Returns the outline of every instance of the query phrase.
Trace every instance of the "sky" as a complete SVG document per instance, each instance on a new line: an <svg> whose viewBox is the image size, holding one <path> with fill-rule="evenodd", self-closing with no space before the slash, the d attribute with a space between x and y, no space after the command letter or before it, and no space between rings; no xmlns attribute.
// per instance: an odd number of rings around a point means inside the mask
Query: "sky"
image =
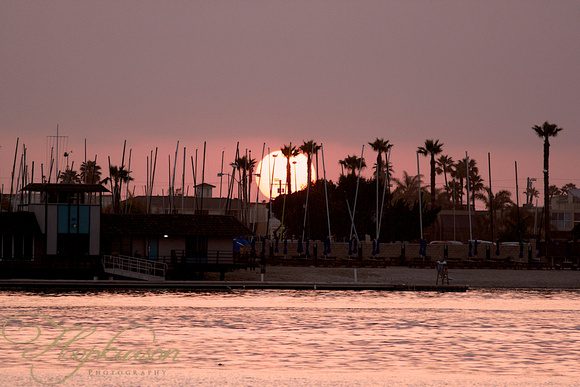
<svg viewBox="0 0 580 387"><path fill-rule="evenodd" d="M488 152L491 157L492 188L515 191L515 162L518 167L519 192L524 191L527 177L539 179L534 185L542 194L543 144L531 128L547 121L565 129L550 141L550 183L560 187L571 182L580 187L580 173L575 161L580 138L580 54L580 1L340 1L70 1L0 1L0 181L4 193L9 192L16 143L19 139L18 161L25 145L28 163L35 161L35 181L39 181L41 163L46 167L57 131L60 136L60 170L66 163L63 147L75 169L87 158L96 160L101 166L120 165L126 140L125 165L130 151L136 196L143 194L147 179L147 157L158 148L154 190L166 189L179 140L176 186L181 184L184 146L186 150L186 185L194 185L190 159L198 150L198 185L205 145L205 182L219 187L222 155L226 166L233 161L237 150L259 160L263 149L278 150L285 144L299 145L311 139L323 146L327 178L336 182L340 173L339 159L363 153L369 167L362 174L370 178L376 155L367 143L381 137L393 144L391 159L396 176L418 173L416 151L429 138L443 143L443 153L457 160L467 155L476 161L488 186ZM420 169L428 183L429 160L421 156ZM443 176L437 177L437 186L443 186Z"/></svg>

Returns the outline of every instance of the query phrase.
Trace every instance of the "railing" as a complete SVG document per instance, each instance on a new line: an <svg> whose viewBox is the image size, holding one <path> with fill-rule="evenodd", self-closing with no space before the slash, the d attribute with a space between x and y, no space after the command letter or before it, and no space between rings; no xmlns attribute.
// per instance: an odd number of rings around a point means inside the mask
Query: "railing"
<svg viewBox="0 0 580 387"><path fill-rule="evenodd" d="M230 251L209 250L205 253L192 256L187 256L185 250L172 250L170 260L167 261L167 257L158 257L162 261L169 262L173 264L200 264L223 265L228 265L244 263L249 263L255 261L249 254Z"/></svg>
<svg viewBox="0 0 580 387"><path fill-rule="evenodd" d="M167 271L167 264L159 262L151 261L146 259L120 255L118 256L104 255L102 261L105 272L111 272L114 274L120 274L136 278L147 279L160 278L164 279Z"/></svg>

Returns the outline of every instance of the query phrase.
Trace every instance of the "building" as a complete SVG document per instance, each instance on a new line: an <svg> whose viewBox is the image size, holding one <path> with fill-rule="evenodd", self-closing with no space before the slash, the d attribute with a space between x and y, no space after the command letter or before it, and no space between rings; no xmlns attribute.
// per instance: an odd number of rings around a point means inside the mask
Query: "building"
<svg viewBox="0 0 580 387"><path fill-rule="evenodd" d="M253 232L231 215L185 214L102 214L103 195L108 190L101 185L81 184L30 184L23 188L18 212L0 212L0 276L6 278L19 278L90 279L107 276L103 270L104 255L123 255L134 260L166 263L174 278L191 278L188 273L210 271L224 272L238 267L233 252L233 238L253 236Z"/></svg>
<svg viewBox="0 0 580 387"><path fill-rule="evenodd" d="M48 278L76 278L88 276L98 270L100 255L100 225L102 193L108 191L100 185L84 184L50 184L32 183L23 188L18 212L0 214L0 230L2 234L2 277L13 276L29 278L43 277Z"/></svg>
<svg viewBox="0 0 580 387"><path fill-rule="evenodd" d="M576 225L580 224L580 189L570 189L566 195L557 195L551 198L550 203L550 214L552 227L556 231L571 231Z"/></svg>
<svg viewBox="0 0 580 387"><path fill-rule="evenodd" d="M168 264L168 279L192 279L204 272L221 272L223 277L225 272L254 265L250 257L235 257L233 246L234 239L251 236L252 232L233 216L213 215L165 214L102 214L102 251L104 255L135 257Z"/></svg>
<svg viewBox="0 0 580 387"><path fill-rule="evenodd" d="M123 205L131 213L156 214L223 215L232 215L257 235L266 236L268 225L271 230L279 227L280 221L272 217L268 223L269 211L269 204L264 202L260 203L252 202L248 203L236 198L221 198L213 197L213 185L204 183L196 186L195 196L184 196L180 193L172 196L138 196L127 200Z"/></svg>

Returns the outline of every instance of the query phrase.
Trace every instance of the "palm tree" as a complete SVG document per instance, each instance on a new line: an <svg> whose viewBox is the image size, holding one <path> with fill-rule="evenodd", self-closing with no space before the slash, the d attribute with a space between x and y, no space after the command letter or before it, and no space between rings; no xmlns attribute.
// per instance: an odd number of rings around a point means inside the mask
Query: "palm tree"
<svg viewBox="0 0 580 387"><path fill-rule="evenodd" d="M319 152L322 148L322 143L321 145L317 145L314 150L313 153L315 157L315 167L316 177L316 181L318 181L320 175L319 172L319 163L318 156Z"/></svg>
<svg viewBox="0 0 580 387"><path fill-rule="evenodd" d="M478 168L474 159L469 159L469 166L466 165L466 159L460 159L455 163L455 167L451 173L452 177L459 180L459 202L461 206L463 203L463 197L464 193L463 191L466 187L466 183L465 185L463 181L467 179L467 169L469 169L469 177L478 175ZM470 203L465 203L468 205ZM471 182L470 187L471 189Z"/></svg>
<svg viewBox="0 0 580 387"><path fill-rule="evenodd" d="M382 154L385 153L385 155L392 146L393 145L388 143L390 142L387 140L377 138L374 142L370 142L368 143L377 154L377 159L375 167L376 167L376 174L377 186L379 181L382 175L382 171L387 163L383 161Z"/></svg>
<svg viewBox="0 0 580 387"><path fill-rule="evenodd" d="M454 167L450 173L451 175L458 184L455 186L457 195L459 196L459 203L461 207L463 204L463 193L464 185L463 183L467 176L466 171L466 159L459 159L454 165Z"/></svg>
<svg viewBox="0 0 580 387"><path fill-rule="evenodd" d="M540 126L533 126L532 129L538 136L544 140L544 147L543 151L544 163L544 203L545 215L544 213L545 227L546 255L548 255L549 229L550 225L549 206L549 150L550 145L549 138L552 137L556 137L559 132L564 130L555 124L551 124L546 121Z"/></svg>
<svg viewBox="0 0 580 387"><path fill-rule="evenodd" d="M441 155L436 162L437 167L436 168L436 173L439 175L443 174L445 182L445 190L450 194L450 188L448 184L447 173L453 171L454 162L451 156L445 155Z"/></svg>
<svg viewBox="0 0 580 387"><path fill-rule="evenodd" d="M312 184L312 155L317 153L320 148L320 145L318 145L312 140L304 141L302 145L299 148L302 153L307 157L307 183L308 185Z"/></svg>
<svg viewBox="0 0 580 387"><path fill-rule="evenodd" d="M502 214L506 211L515 206L515 204L511 198L511 192L507 190L501 190L495 194L490 195L490 188L484 188L488 195L482 195L482 199L485 203L486 209L490 210L490 205L494 212L490 215L494 218L494 223L497 224L498 217L497 215L499 212L499 218L502 219ZM491 195L491 201L489 200Z"/></svg>
<svg viewBox="0 0 580 387"><path fill-rule="evenodd" d="M121 192L122 184L133 180L133 177L130 176L131 171L127 171L124 166L119 167L115 166L110 166L109 171L109 176L101 182L105 184L110 181L111 187L111 191L113 195L113 211L117 214L120 210L120 204Z"/></svg>
<svg viewBox="0 0 580 387"><path fill-rule="evenodd" d="M248 161L248 197L250 202L251 200L251 188L253 180L253 176L254 172L257 162L257 160L250 157Z"/></svg>
<svg viewBox="0 0 580 387"><path fill-rule="evenodd" d="M424 146L418 147L418 153L419 153L427 157L430 154L430 169L431 179L430 183L431 187L431 208L434 209L436 201L435 192L435 182L436 168L435 155L436 155L442 152L443 143L439 144L439 140L427 139Z"/></svg>
<svg viewBox="0 0 580 387"><path fill-rule="evenodd" d="M281 151L284 157L286 157L287 161L287 165L286 170L287 174L286 179L288 190L287 188L287 193L290 194L292 193L291 182L291 164L290 160L292 157L296 157L299 153L299 151L296 147L291 145L291 142L290 145L284 145L281 149Z"/></svg>
<svg viewBox="0 0 580 387"><path fill-rule="evenodd" d="M566 183L560 190L560 192L565 195L568 195L569 190L573 189L577 189L576 185L573 183Z"/></svg>
<svg viewBox="0 0 580 387"><path fill-rule="evenodd" d="M64 170L66 171L61 171L59 175L59 179L61 183L66 183L70 184L79 183L81 182L81 179L77 171L69 169Z"/></svg>
<svg viewBox="0 0 580 387"><path fill-rule="evenodd" d="M470 177L469 181L472 203L472 208L475 212L475 199L484 200L485 195L480 193L485 189L483 182L483 180L480 175L476 172L474 173L470 170Z"/></svg>
<svg viewBox="0 0 580 387"><path fill-rule="evenodd" d="M101 174L101 167L95 163L96 161L89 160L82 163L80 169L80 176L82 181L86 184L97 184L100 182Z"/></svg>
<svg viewBox="0 0 580 387"><path fill-rule="evenodd" d="M550 185L548 188L548 198L551 200L554 196L558 196L562 194L562 191L555 185Z"/></svg>
<svg viewBox="0 0 580 387"><path fill-rule="evenodd" d="M382 178L382 171L386 165L386 162L383 162L382 154L385 153L386 154L392 146L387 139L387 142L382 138L376 138L374 142L370 142L368 143L377 154L377 158L375 166L376 174L375 178L376 184L376 215L377 223L378 225L379 214L379 199L380 191L379 189ZM378 226L377 227L377 235L378 233Z"/></svg>
<svg viewBox="0 0 580 387"><path fill-rule="evenodd" d="M538 198L539 196L539 192L535 187L531 186L530 186L526 188L526 196L528 199L527 204L533 203L533 198Z"/></svg>
<svg viewBox="0 0 580 387"><path fill-rule="evenodd" d="M243 202L247 204L250 196L250 188L252 180L252 173L256 164L256 160L248 157L244 156L235 159L234 164L237 170L241 171L241 176L240 180L242 185L242 196Z"/></svg>
<svg viewBox="0 0 580 387"><path fill-rule="evenodd" d="M348 155L345 159L339 161L339 164L346 169L347 173L348 174L355 175L357 169L361 169L361 170L366 167L366 164L364 160L356 156L352 156Z"/></svg>
<svg viewBox="0 0 580 387"><path fill-rule="evenodd" d="M483 180L479 174L479 170L474 159L469 159L468 169L469 177L469 183L470 197L472 200L472 207L475 212L475 200L478 196L479 192L484 188L483 184Z"/></svg>
<svg viewBox="0 0 580 387"><path fill-rule="evenodd" d="M418 191L419 183L417 175L410 175L404 170L402 179L393 178L397 186L393 193L394 200L402 199L409 204L414 203L418 198ZM423 193L423 187L422 190Z"/></svg>
<svg viewBox="0 0 580 387"><path fill-rule="evenodd" d="M503 211L514 205L514 203L511 198L511 192L508 190L501 190L492 196L491 203L493 207L494 212L499 211ZM490 209L490 204L489 195L484 195L485 200L484 201L487 209ZM486 188L487 193L489 194L489 188Z"/></svg>
<svg viewBox="0 0 580 387"><path fill-rule="evenodd" d="M236 158L233 164L235 167L241 174L240 180L242 193L241 197L242 201L242 222L247 225L247 220L248 216L247 214L250 195L250 190L252 179L252 175L254 168L256 164L256 160L246 156Z"/></svg>

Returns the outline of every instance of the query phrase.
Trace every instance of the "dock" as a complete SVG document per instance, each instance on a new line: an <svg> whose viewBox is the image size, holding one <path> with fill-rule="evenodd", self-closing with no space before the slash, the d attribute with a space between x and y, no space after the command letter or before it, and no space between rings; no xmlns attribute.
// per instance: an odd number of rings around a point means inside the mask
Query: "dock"
<svg viewBox="0 0 580 387"><path fill-rule="evenodd" d="M186 291L251 290L329 290L352 291L372 290L377 291L428 291L451 292L465 292L469 289L467 285L426 285L374 283L368 282L292 282L270 281L141 281L119 280L46 280L11 279L7 280L0 280L0 290L52 291L87 291L110 290L161 290L159 289Z"/></svg>

